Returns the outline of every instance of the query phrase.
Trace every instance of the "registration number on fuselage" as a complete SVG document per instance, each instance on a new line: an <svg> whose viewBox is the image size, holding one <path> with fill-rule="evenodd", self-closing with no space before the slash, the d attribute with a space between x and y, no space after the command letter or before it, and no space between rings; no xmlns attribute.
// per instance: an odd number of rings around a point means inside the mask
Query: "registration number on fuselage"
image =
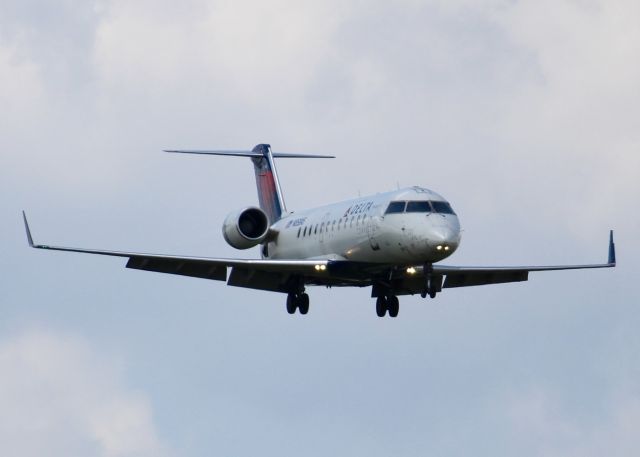
<svg viewBox="0 0 640 457"><path fill-rule="evenodd" d="M286 224L285 228L303 226L307 219L306 217L302 217L302 218L293 219Z"/></svg>

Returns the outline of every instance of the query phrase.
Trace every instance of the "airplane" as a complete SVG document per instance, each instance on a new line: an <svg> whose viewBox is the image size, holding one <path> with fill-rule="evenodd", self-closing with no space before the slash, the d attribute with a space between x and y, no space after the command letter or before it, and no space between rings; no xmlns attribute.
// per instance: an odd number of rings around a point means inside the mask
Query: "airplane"
<svg viewBox="0 0 640 457"><path fill-rule="evenodd" d="M461 240L460 222L450 203L434 191L417 186L362 197L296 212L287 212L275 164L275 158L336 158L332 156L273 152L269 144L259 144L250 151L236 150L165 150L169 153L248 157L253 163L258 194L259 205L246 207L228 214L222 225L222 234L228 244L239 250L260 246L261 259L210 258L75 248L35 244L24 211L23 218L29 246L33 248L121 257L127 258L126 268L173 274L222 281L232 286L286 293L286 309L289 314L308 314L310 301L305 286L348 287L371 287L371 297L375 299L376 312L379 317L397 317L399 310L398 296L418 294L433 298L444 289L449 288L527 281L529 272L616 267L613 231L609 233L608 259L604 264L533 266L447 266L439 263L457 250Z"/></svg>

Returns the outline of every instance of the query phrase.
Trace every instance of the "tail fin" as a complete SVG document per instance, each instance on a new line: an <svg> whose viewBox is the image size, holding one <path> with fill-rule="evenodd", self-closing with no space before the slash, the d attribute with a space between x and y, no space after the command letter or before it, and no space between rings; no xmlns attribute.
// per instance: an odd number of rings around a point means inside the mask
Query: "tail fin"
<svg viewBox="0 0 640 457"><path fill-rule="evenodd" d="M255 176L260 208L268 215L270 223L272 224L281 218L283 213L287 212L274 161L274 158L335 158L335 156L321 155L297 154L292 154L272 152L270 144L258 144L251 151L225 150L167 150L164 152L231 156L250 157L254 165Z"/></svg>
<svg viewBox="0 0 640 457"><path fill-rule="evenodd" d="M261 154L251 159L254 165L255 176L260 208L267 214L271 223L273 223L281 218L283 213L286 213L286 208L271 150L270 145L266 144L259 144L254 147L252 152Z"/></svg>

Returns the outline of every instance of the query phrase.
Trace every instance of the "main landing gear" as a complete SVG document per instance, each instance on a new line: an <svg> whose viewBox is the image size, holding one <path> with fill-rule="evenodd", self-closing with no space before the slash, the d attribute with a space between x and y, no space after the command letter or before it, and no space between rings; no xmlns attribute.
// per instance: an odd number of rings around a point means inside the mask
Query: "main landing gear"
<svg viewBox="0 0 640 457"><path fill-rule="evenodd" d="M382 295L377 297L376 302L376 312L378 317L384 317L388 311L389 316L393 318L397 317L399 310L399 302L398 297L392 294L387 295Z"/></svg>
<svg viewBox="0 0 640 457"><path fill-rule="evenodd" d="M309 302L310 302L308 294L303 292L298 294L290 293L287 295L286 306L287 312L290 314L294 314L297 308L300 312L300 314L305 315L309 312Z"/></svg>

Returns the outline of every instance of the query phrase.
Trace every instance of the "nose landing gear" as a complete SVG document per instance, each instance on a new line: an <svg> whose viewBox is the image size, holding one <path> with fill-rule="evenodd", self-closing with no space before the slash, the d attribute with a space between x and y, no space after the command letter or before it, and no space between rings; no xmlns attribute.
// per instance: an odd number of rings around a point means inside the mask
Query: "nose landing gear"
<svg viewBox="0 0 640 457"><path fill-rule="evenodd" d="M442 275L434 275L432 271L433 269L431 264L425 264L424 268L425 276L425 288L421 293L421 297L425 299L428 294L431 299L436 297L437 293L441 291L442 289L443 278Z"/></svg>

